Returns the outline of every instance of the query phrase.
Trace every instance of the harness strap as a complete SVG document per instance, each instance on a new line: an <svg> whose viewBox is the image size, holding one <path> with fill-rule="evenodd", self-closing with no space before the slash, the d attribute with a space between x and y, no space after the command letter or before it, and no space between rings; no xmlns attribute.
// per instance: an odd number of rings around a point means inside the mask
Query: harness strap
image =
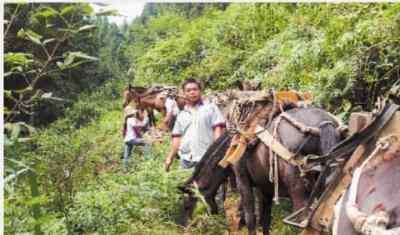
<svg viewBox="0 0 400 235"><path fill-rule="evenodd" d="M247 148L248 143L255 138L256 138L256 134L254 132L253 128L251 128L247 131L238 130L236 134L235 134L229 147L224 157L219 163L220 167L226 168L229 164L233 164L240 160Z"/></svg>
<svg viewBox="0 0 400 235"><path fill-rule="evenodd" d="M270 134L268 130L263 127L257 125L256 129L257 137L265 144L276 154L281 158L290 163L296 166L302 163L301 161L295 159L296 154L294 153L293 153L284 146L278 141L274 140L275 138Z"/></svg>
<svg viewBox="0 0 400 235"><path fill-rule="evenodd" d="M308 133L312 134L316 136L318 136L320 135L320 131L319 128L318 128L307 126L291 117L286 113L282 113L280 116L286 120L291 124L302 132L304 133Z"/></svg>

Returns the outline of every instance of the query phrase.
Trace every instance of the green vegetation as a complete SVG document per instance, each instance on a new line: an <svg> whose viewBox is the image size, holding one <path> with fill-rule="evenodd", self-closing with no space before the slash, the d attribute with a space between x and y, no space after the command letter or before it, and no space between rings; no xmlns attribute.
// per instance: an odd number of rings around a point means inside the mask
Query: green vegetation
<svg viewBox="0 0 400 235"><path fill-rule="evenodd" d="M182 19L186 16L178 11L167 11L169 4L156 4L153 8L160 8L159 14L150 15L144 25L139 19L130 27L133 34L138 35L130 48L135 49L139 45L141 49L138 55L130 57L136 72L136 79L142 82L150 81L177 83L190 76L203 80L206 86L213 89L223 89L233 86L237 80L256 79L262 81L264 88L312 90L317 104L337 113L359 109L370 110L378 96L385 94L399 77L399 60L398 55L400 48L400 4L385 4L267 4L255 3L253 4L230 4L228 8L203 7L198 17Z"/></svg>
<svg viewBox="0 0 400 235"><path fill-rule="evenodd" d="M176 166L168 173L163 172L162 165L169 143L166 136L163 144L153 146L152 159L145 162L139 150L132 161L132 170L124 175L121 169L122 140L120 134L122 122L121 107L121 92L127 81L136 84L167 83L176 85L189 76L201 79L208 89L224 89L233 87L237 80L261 80L264 88L293 89L312 92L316 99L316 104L339 114L346 114L359 108L370 110L378 96L383 95L399 80L400 27L400 3L370 4L206 4L195 3L179 4L147 3L143 14L132 23L119 27L108 22L105 16L96 16L88 4L5 4L5 92L5 204L5 234L183 234L183 228L179 226L182 199L176 188L189 174ZM223 216L208 216L205 206L200 204L189 232L196 234L228 234ZM288 212L288 203L274 209L273 234L297 234L278 219ZM391 89L400 101L399 87Z"/></svg>

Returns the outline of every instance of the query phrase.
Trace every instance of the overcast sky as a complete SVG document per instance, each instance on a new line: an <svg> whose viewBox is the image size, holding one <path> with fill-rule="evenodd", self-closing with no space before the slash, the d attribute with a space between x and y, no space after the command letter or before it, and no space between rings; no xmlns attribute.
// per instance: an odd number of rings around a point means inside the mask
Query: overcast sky
<svg viewBox="0 0 400 235"><path fill-rule="evenodd" d="M101 11L103 8L103 10L114 9L118 11L122 16L110 16L109 18L110 22L113 22L119 25L123 24L124 18L129 23L136 17L140 15L141 14L145 4L145 1L114 1L110 2L104 3L108 5L109 6L99 6L95 4L91 4L95 12Z"/></svg>

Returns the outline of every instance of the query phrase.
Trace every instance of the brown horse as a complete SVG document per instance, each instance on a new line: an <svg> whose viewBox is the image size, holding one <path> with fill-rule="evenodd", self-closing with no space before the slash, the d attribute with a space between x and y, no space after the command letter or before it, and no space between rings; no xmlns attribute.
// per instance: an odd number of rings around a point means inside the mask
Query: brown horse
<svg viewBox="0 0 400 235"><path fill-rule="evenodd" d="M159 112L163 115L165 115L165 102L166 96L162 93L174 93L174 87L166 87L166 88L158 86L147 88L138 86L134 87L135 86L128 85L123 91L123 107L126 107L128 105L132 105L139 109L146 110L149 115L150 122L154 127L155 121L154 117L153 110L157 110Z"/></svg>
<svg viewBox="0 0 400 235"><path fill-rule="evenodd" d="M242 158L230 168L223 168L218 165L219 161L223 158L226 147L225 143L231 139L227 133L219 139L210 147L197 167L192 176L181 189L185 192L189 192L191 187L195 185L205 197L207 202L211 208L211 213L217 213L217 207L214 196L217 190L228 174L232 170L234 171L244 210L246 223L250 234L255 235L256 229L253 188L256 189L258 199L260 214L260 224L263 229L263 234L269 234L270 216L274 191L274 185L269 180L269 172L273 169L270 165L269 149L266 145L260 142L256 143L254 147L249 147ZM285 114L307 126L320 129L320 136L315 136L310 134L306 134L300 131L289 122L282 120L276 130L282 144L289 150L304 156L310 154L324 154L334 145L338 142L340 136L336 128L338 125L332 115L322 110L314 108L294 108L285 112ZM305 204L309 191L306 185L305 179L312 182L316 176L301 177L298 167L294 166L283 160L278 159L279 185L279 192L281 196L289 196L293 204L293 210L301 209ZM189 199L185 201L186 216L189 217L196 201L195 195L189 193ZM267 129L272 133L275 127L278 123L278 117L276 117L268 124ZM216 148L221 145L223 148Z"/></svg>
<svg viewBox="0 0 400 235"><path fill-rule="evenodd" d="M131 86L129 83L128 86L124 88L123 93L123 107L124 109L127 105L132 104L138 96L145 94L148 90L148 88L136 86Z"/></svg>

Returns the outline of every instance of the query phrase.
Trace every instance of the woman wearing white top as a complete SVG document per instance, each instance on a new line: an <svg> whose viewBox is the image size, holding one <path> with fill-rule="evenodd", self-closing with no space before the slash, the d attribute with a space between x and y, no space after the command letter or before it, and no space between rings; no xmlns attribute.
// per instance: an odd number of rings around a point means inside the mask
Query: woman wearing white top
<svg viewBox="0 0 400 235"><path fill-rule="evenodd" d="M148 118L145 114L145 110L137 110L131 107L132 106L127 106L124 110L125 115L125 119L123 132L124 142L124 161L123 159L124 170L127 171L128 169L128 163L131 153L136 145L140 145L144 146L144 154L145 160L149 156L150 146L142 137L142 133L143 129L147 126L148 122Z"/></svg>

